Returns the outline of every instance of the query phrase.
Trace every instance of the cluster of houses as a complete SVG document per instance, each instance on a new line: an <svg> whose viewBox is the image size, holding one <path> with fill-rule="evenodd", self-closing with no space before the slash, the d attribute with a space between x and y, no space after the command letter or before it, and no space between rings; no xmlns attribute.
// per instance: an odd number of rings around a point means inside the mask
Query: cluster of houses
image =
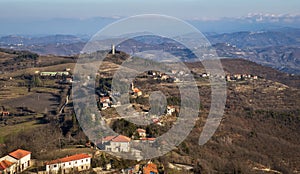
<svg viewBox="0 0 300 174"><path fill-rule="evenodd" d="M45 78L54 78L63 79L59 82L64 83L72 83L73 81L70 71L72 70L69 68L67 68L63 71L45 71L41 72L39 71L35 71L35 74L38 74L40 77Z"/></svg>
<svg viewBox="0 0 300 174"><path fill-rule="evenodd" d="M235 81L250 80L257 80L258 78L258 76L249 74L234 74L230 75L231 74L225 76L225 80L229 82L230 81Z"/></svg>
<svg viewBox="0 0 300 174"><path fill-rule="evenodd" d="M148 174L159 174L158 169L156 164L151 162L150 160L148 163L142 166L138 164L130 168L123 170L122 171L123 174L141 174L139 173Z"/></svg>
<svg viewBox="0 0 300 174"><path fill-rule="evenodd" d="M228 74L224 76L219 76L219 78L224 79L227 81L235 81L250 80L257 80L258 78L258 76L250 74ZM208 78L212 76L210 73L201 73L203 74L199 74L198 77L203 78ZM218 76L213 76L216 77Z"/></svg>
<svg viewBox="0 0 300 174"><path fill-rule="evenodd" d="M59 173L65 174L66 173L72 173L84 171L91 169L91 156L87 154L77 154L75 155L69 156L51 161L46 163L46 174Z"/></svg>
<svg viewBox="0 0 300 174"><path fill-rule="evenodd" d="M18 149L18 150L12 152L5 156L1 158L0 159L0 173L3 174L11 174L20 173L24 171L30 167L31 165L31 152L22 149Z"/></svg>
<svg viewBox="0 0 300 174"><path fill-rule="evenodd" d="M34 73L38 74L43 77L49 77L64 76L69 76L70 74L70 72L66 71L61 71L47 72L41 72L37 71Z"/></svg>
<svg viewBox="0 0 300 174"><path fill-rule="evenodd" d="M92 157L88 154L80 153L82 154L77 154L57 159L50 161L44 163L44 171L40 171L37 173L44 174L64 174L80 172L87 171L91 169L91 163ZM0 174L14 174L21 173L27 170L32 167L34 162L31 158L31 152L23 149L18 149L1 158L0 159ZM102 141L105 145L106 150L110 150L116 152L124 151L127 152L129 151L129 144L131 140L130 138L122 135L114 136L105 137ZM157 165L149 161L148 163L142 166L138 164L134 167L122 170L122 173L129 174L137 173L150 174L158 174ZM138 130L141 135L142 138L147 134L141 129Z"/></svg>
<svg viewBox="0 0 300 174"><path fill-rule="evenodd" d="M126 136L122 135L109 136L102 138L101 143L97 145L101 150L118 153L121 152L130 152L131 150L131 144L134 143L144 142L153 143L155 140L155 138L150 138L146 137L146 130L140 128L136 130L137 136L138 137L132 137L135 139L132 139Z"/></svg>
<svg viewBox="0 0 300 174"><path fill-rule="evenodd" d="M70 156L69 156L51 161L45 163L45 171L39 172L44 174L48 174L63 173L61 174L70 173L74 173L74 171L78 171L78 172L86 170L89 170L91 167L91 156L87 154L78 154ZM31 152L22 149L18 149L1 158L0 159L0 174L12 174L21 173L23 172L32 166Z"/></svg>
<svg viewBox="0 0 300 174"><path fill-rule="evenodd" d="M151 77L156 80L160 80L164 81L168 80L173 81L173 78L169 75L168 74L157 71L151 71L151 70L146 73Z"/></svg>

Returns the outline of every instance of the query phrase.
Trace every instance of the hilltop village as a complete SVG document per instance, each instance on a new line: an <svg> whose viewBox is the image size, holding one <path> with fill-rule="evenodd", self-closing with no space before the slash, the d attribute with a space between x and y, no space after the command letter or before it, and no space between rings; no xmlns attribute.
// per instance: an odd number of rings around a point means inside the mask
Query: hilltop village
<svg viewBox="0 0 300 174"><path fill-rule="evenodd" d="M121 104L114 99L120 94L112 92L112 75L118 68L126 54L113 49L103 62L103 67L97 72L96 81L95 98L99 111L103 117L103 121L113 129L118 135L105 136L97 140L88 140L81 128L73 108L72 85L78 83L73 77L73 73L76 58L70 57L33 56L27 52L3 53L4 57L12 57L8 61L11 68L3 67L7 71L0 76L1 91L0 96L1 101L0 114L1 135L0 144L0 173L6 174L19 173L38 173L42 174L59 173L122 173L126 174L137 173L149 174L168 173L198 173L205 168L206 163L192 155L192 149L197 149L197 143L190 138L164 157L160 157L150 160L143 160L143 154L134 146L139 143L153 144L159 136L168 131L177 122L180 111L180 94L177 85L184 82L183 78L189 74L193 75L202 97L201 112L191 136L199 135L201 124L199 123L208 112L210 107L209 95L210 91L209 85L212 74L200 68L192 67L190 72L174 70L163 72L152 70L146 71L138 75L130 85L128 92L130 102L133 109L151 120L151 124L144 126L137 126L118 114L116 110ZM245 115L246 119L253 119L253 114L261 114L264 119L270 118L263 114L272 114L270 117L281 118L279 114L263 111L265 107L269 109L276 108L294 109L294 105L281 105L286 99L285 91L291 89L287 85L267 79L261 73L243 72L236 73L225 71L225 75L219 77L227 82L230 102L226 104L226 108L231 108L236 115ZM151 91L161 91L166 94L167 105L158 113L153 115L149 102ZM230 137L219 133L212 141L217 141L226 147L234 142L234 138L240 140L238 135L234 134ZM122 159L111 154L111 152L128 154L136 157L136 161ZM270 105L260 105L261 100L271 100L277 100L278 106ZM268 167L251 162L251 168L259 170L267 169ZM16 53L26 61L21 65L14 57ZM245 136L250 137L257 136L257 132L250 130ZM226 168L226 164L219 160L217 165ZM240 107L246 107L246 113L242 112ZM277 93L276 97L267 95L271 93ZM230 114L226 113L225 123ZM258 94L265 96L258 99ZM132 114L132 119L138 116ZM243 96L237 99L239 95Z"/></svg>

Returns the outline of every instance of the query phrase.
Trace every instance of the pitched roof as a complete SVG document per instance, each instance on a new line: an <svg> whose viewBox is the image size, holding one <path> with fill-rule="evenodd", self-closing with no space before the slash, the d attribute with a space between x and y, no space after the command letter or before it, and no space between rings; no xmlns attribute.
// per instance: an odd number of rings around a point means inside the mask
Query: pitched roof
<svg viewBox="0 0 300 174"><path fill-rule="evenodd" d="M136 130L138 131L136 132L146 132L146 130L140 128Z"/></svg>
<svg viewBox="0 0 300 174"><path fill-rule="evenodd" d="M139 140L144 140L147 141L145 140L151 141L155 141L157 139L155 138L142 138Z"/></svg>
<svg viewBox="0 0 300 174"><path fill-rule="evenodd" d="M143 169L144 174L151 174L151 172L157 174L158 173L157 166L157 165L153 163L150 163L146 165Z"/></svg>
<svg viewBox="0 0 300 174"><path fill-rule="evenodd" d="M108 136L106 137L105 137L101 140L104 141L110 141L116 136Z"/></svg>
<svg viewBox="0 0 300 174"><path fill-rule="evenodd" d="M110 99L109 97L101 97L100 100L101 103L106 102L107 100L111 100Z"/></svg>
<svg viewBox="0 0 300 174"><path fill-rule="evenodd" d="M0 170L4 170L14 164L14 163L7 160L2 160L4 161L0 161Z"/></svg>
<svg viewBox="0 0 300 174"><path fill-rule="evenodd" d="M137 93L142 91L141 90L137 88L135 88L134 87L133 92Z"/></svg>
<svg viewBox="0 0 300 174"><path fill-rule="evenodd" d="M17 149L17 150L10 153L9 152L9 156L10 156L16 159L20 159L30 154L31 154L31 152L21 149Z"/></svg>
<svg viewBox="0 0 300 174"><path fill-rule="evenodd" d="M123 135L118 135L116 136L108 136L103 138L102 141L106 141L119 142L130 142L131 140L132 139Z"/></svg>
<svg viewBox="0 0 300 174"><path fill-rule="evenodd" d="M63 163L73 161L79 160L87 158L91 158L92 157L87 154L77 154L75 155L69 156L62 158L50 161L51 162L46 163L47 165L52 164Z"/></svg>
<svg viewBox="0 0 300 174"><path fill-rule="evenodd" d="M131 138L121 135L120 135L116 136L116 137L112 139L112 142L130 142L131 140Z"/></svg>

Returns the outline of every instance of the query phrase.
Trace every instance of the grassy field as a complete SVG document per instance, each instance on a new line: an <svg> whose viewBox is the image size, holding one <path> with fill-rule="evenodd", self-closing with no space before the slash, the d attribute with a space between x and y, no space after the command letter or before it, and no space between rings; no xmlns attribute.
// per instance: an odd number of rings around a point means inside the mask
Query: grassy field
<svg viewBox="0 0 300 174"><path fill-rule="evenodd" d="M5 87L3 87L0 92L0 101L6 100L14 98L16 98L24 96L28 94L28 89L25 87L9 86Z"/></svg>
<svg viewBox="0 0 300 174"><path fill-rule="evenodd" d="M59 104L56 97L49 93L31 93L31 94L12 99L6 100L1 102L3 105L8 106L11 108L24 107L26 107L31 110L36 112L37 113L42 113L46 110L50 111L55 110L56 110Z"/></svg>
<svg viewBox="0 0 300 174"><path fill-rule="evenodd" d="M0 127L0 143L3 143L6 136L11 134L15 134L21 131L23 131L38 127L43 126L42 124L37 124L37 121L35 120L33 121L27 122L19 124L14 125L10 125L2 127Z"/></svg>
<svg viewBox="0 0 300 174"><path fill-rule="evenodd" d="M72 72L75 66L75 63L65 63L63 64L55 65L42 67L34 68L30 68L19 70L12 72L6 73L1 75L0 77L5 78L11 77L15 77L20 76L26 74L33 74L37 71L41 71L39 72L46 71L65 71L66 68L70 68Z"/></svg>

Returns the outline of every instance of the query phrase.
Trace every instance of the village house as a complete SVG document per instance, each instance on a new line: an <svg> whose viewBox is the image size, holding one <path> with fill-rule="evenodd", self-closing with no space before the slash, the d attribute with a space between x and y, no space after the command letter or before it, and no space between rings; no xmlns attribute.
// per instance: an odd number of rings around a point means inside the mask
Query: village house
<svg viewBox="0 0 300 174"><path fill-rule="evenodd" d="M209 77L211 75L208 73L204 73L200 76L202 77L206 78L204 77Z"/></svg>
<svg viewBox="0 0 300 174"><path fill-rule="evenodd" d="M143 174L158 174L158 172L157 165L151 162L150 162L143 167Z"/></svg>
<svg viewBox="0 0 300 174"><path fill-rule="evenodd" d="M10 114L10 112L6 111L2 111L1 116L9 116Z"/></svg>
<svg viewBox="0 0 300 174"><path fill-rule="evenodd" d="M15 171L11 173L20 173L24 171L30 167L31 165L31 152L25 150L19 149L17 150L12 152L5 156L1 158L0 157L0 161L5 163L6 164L7 164L4 171Z"/></svg>
<svg viewBox="0 0 300 174"><path fill-rule="evenodd" d="M140 89L136 88L133 89L134 95L140 97L138 96L142 96L142 91Z"/></svg>
<svg viewBox="0 0 300 174"><path fill-rule="evenodd" d="M234 78L237 80L241 80L242 79L242 75L240 74L234 74Z"/></svg>
<svg viewBox="0 0 300 174"><path fill-rule="evenodd" d="M142 96L142 91L139 89L135 87L134 86L133 82L131 85L131 89L133 93L133 95L138 97L141 96Z"/></svg>
<svg viewBox="0 0 300 174"><path fill-rule="evenodd" d="M99 100L102 110L104 110L110 107L111 102L109 97L100 97L100 102Z"/></svg>
<svg viewBox="0 0 300 174"><path fill-rule="evenodd" d="M46 173L49 174L55 173L59 173L59 172L63 174L68 173L73 173L77 171L79 172L82 171L89 170L91 167L91 156L87 154L78 154L70 156L69 156L51 161L47 163L46 164Z"/></svg>
<svg viewBox="0 0 300 174"><path fill-rule="evenodd" d="M61 76L66 75L64 76L68 76L71 74L67 71L64 71L60 72L40 72L40 76L53 76L51 77L57 76Z"/></svg>
<svg viewBox="0 0 300 174"><path fill-rule="evenodd" d="M140 138L145 138L146 136L146 130L142 129L138 128L140 129L137 129L136 131L138 134Z"/></svg>
<svg viewBox="0 0 300 174"><path fill-rule="evenodd" d="M176 110L174 106L167 106L167 115L172 115Z"/></svg>
<svg viewBox="0 0 300 174"><path fill-rule="evenodd" d="M226 81L231 81L231 76L230 75L226 75L225 79L226 77Z"/></svg>
<svg viewBox="0 0 300 174"><path fill-rule="evenodd" d="M161 75L160 79L161 77L161 80L166 80L170 78L170 76L166 74L162 74L164 75Z"/></svg>
<svg viewBox="0 0 300 174"><path fill-rule="evenodd" d="M122 135L118 135L116 136L108 136L102 139L101 144L101 146L100 146L102 150L114 152L129 152L130 150L130 146L131 138Z"/></svg>
<svg viewBox="0 0 300 174"><path fill-rule="evenodd" d="M100 103L109 103L110 102L110 98L108 97L100 97Z"/></svg>
<svg viewBox="0 0 300 174"><path fill-rule="evenodd" d="M0 161L0 174L12 174L16 173L16 167L17 169L16 164L17 163L14 163L10 161L3 159L5 160Z"/></svg>

